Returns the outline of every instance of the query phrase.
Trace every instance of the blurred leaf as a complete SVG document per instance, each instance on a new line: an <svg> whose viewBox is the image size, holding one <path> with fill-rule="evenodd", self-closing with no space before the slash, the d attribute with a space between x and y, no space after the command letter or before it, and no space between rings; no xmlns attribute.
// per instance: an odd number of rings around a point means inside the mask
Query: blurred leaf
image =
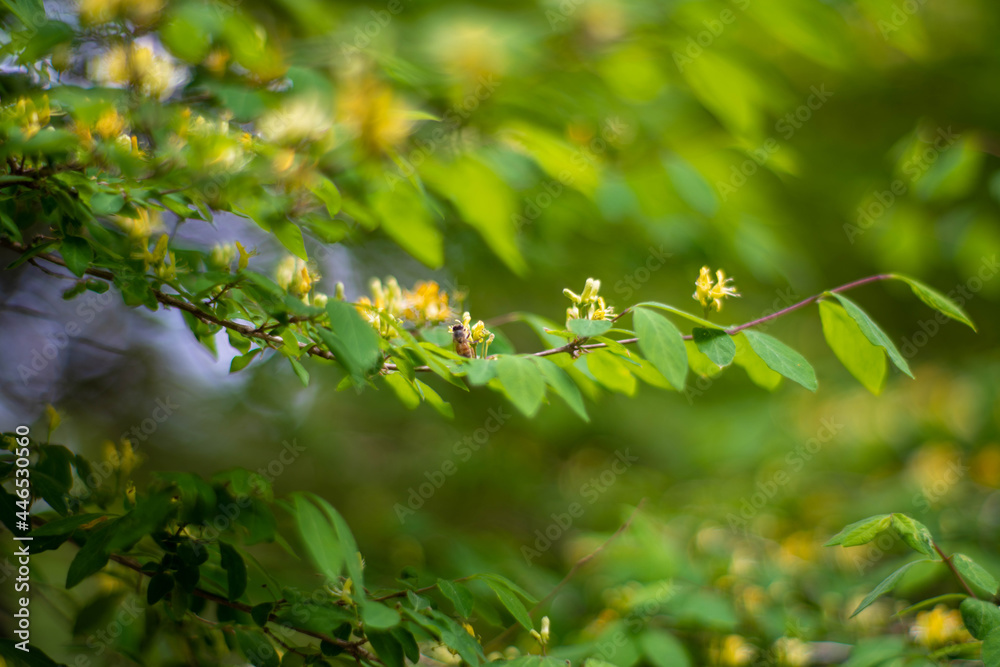
<svg viewBox="0 0 1000 667"><path fill-rule="evenodd" d="M869 543L882 533L891 527L891 514L880 514L858 521L847 526L830 539L824 546L840 545L846 547L857 546Z"/></svg>
<svg viewBox="0 0 1000 667"><path fill-rule="evenodd" d="M468 618L472 615L474 601L471 593L463 583L440 579L437 582L437 586L440 591L454 606L457 613L464 618Z"/></svg>
<svg viewBox="0 0 1000 667"><path fill-rule="evenodd" d="M67 266L75 275L82 276L86 270L94 260L94 253L89 243L84 239L80 237L69 236L64 239L59 247L59 251Z"/></svg>
<svg viewBox="0 0 1000 667"><path fill-rule="evenodd" d="M921 301L932 308L951 318L967 325L976 332L976 327L962 308L951 299L922 283L914 279L898 274L892 274L893 278L906 282Z"/></svg>
<svg viewBox="0 0 1000 667"><path fill-rule="evenodd" d="M221 567L227 572L227 596L229 600L238 600L244 593L248 584L247 572L244 560L237 550L232 545L219 540L220 560Z"/></svg>
<svg viewBox="0 0 1000 667"><path fill-rule="evenodd" d="M315 567L330 582L338 581L346 559L350 556L344 552L333 527L323 514L305 495L295 493L293 497L296 523L308 556Z"/></svg>
<svg viewBox="0 0 1000 667"><path fill-rule="evenodd" d="M574 333L581 337L592 337L602 335L612 328L613 324L610 320L595 320L577 318L568 320L567 328Z"/></svg>
<svg viewBox="0 0 1000 667"><path fill-rule="evenodd" d="M576 363L578 367L584 366L595 380L609 390L631 396L635 394L637 387L637 382L628 365L618 356L606 349L598 349L581 356Z"/></svg>
<svg viewBox="0 0 1000 667"><path fill-rule="evenodd" d="M436 226L423 200L413 189L405 185L399 185L393 189L380 191L373 196L372 206L379 219L381 226L392 239L415 258L432 268L439 268L443 263L444 258L443 237L442 232Z"/></svg>
<svg viewBox="0 0 1000 667"><path fill-rule="evenodd" d="M852 618L868 607L878 598L891 591L910 568L917 564L933 562L929 559L922 559L908 563L895 571L877 585L874 590L865 597L851 615Z"/></svg>
<svg viewBox="0 0 1000 667"><path fill-rule="evenodd" d="M279 667L280 663L279 657L275 649L262 631L256 628L237 627L234 632L241 651L249 663L255 667Z"/></svg>
<svg viewBox="0 0 1000 667"><path fill-rule="evenodd" d="M656 667L690 667L692 663L681 641L669 632L659 629L649 628L639 636L639 644L648 660Z"/></svg>
<svg viewBox="0 0 1000 667"><path fill-rule="evenodd" d="M554 389L573 411L584 421L590 421L579 389L568 375L552 361L543 357L532 357L533 361L538 365L547 384Z"/></svg>

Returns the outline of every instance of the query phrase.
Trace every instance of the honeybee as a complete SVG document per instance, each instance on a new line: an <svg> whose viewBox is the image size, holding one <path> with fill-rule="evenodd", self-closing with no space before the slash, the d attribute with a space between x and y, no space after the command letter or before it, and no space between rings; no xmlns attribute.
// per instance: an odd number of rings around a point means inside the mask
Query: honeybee
<svg viewBox="0 0 1000 667"><path fill-rule="evenodd" d="M455 346L456 352L460 356L468 358L475 358L475 353L469 342L468 333L463 324L459 323L454 325L451 329Z"/></svg>

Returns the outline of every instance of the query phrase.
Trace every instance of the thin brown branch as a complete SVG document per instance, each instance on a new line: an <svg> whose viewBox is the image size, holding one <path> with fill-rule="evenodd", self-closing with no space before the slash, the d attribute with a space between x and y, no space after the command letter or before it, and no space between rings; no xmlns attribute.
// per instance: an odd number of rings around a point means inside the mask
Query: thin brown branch
<svg viewBox="0 0 1000 667"><path fill-rule="evenodd" d="M564 577L545 597L531 608L528 612L530 616L550 602L564 588L577 572L593 560L626 531L645 504L647 499L643 497L629 517L612 535L595 550L577 560ZM488 651L498 648L500 644L516 631L519 625L515 623L507 628L500 634L488 642L484 649Z"/></svg>
<svg viewBox="0 0 1000 667"><path fill-rule="evenodd" d="M969 595L974 599L978 599L978 597L965 580L953 562L953 557L946 555L936 543L932 541L932 544L935 550L949 569Z"/></svg>
<svg viewBox="0 0 1000 667"><path fill-rule="evenodd" d="M246 337L264 341L275 347L283 345L283 338L268 333L265 329L220 318L194 304L156 289L151 289L158 303L185 311L204 322L232 330ZM774 313L724 330L731 336L744 330L778 318L813 303L822 297L825 292L814 295ZM570 354L608 347L606 343L585 343L586 338L571 341L563 346L530 353L534 356L543 357L566 352ZM843 292L869 283L893 278L892 274L879 274L857 280L831 289L826 292ZM330 360L336 359L332 353L317 346L299 343L299 347L304 353ZM0 239L0 245L22 253L30 249L23 244L6 239ZM102 269L88 268L86 274L111 281L115 278L111 272ZM65 263L59 256L43 252L34 256L65 268ZM615 341L620 344L625 345L637 343L639 338L633 337ZM513 321L508 315L492 319L493 324ZM398 367L391 363L385 363L382 368L387 371L397 371ZM414 372L431 372L430 366L416 366ZM615 317L614 322L631 310L631 306ZM684 340L692 340L693 335L684 335ZM290 322L301 321L301 318L293 317Z"/></svg>

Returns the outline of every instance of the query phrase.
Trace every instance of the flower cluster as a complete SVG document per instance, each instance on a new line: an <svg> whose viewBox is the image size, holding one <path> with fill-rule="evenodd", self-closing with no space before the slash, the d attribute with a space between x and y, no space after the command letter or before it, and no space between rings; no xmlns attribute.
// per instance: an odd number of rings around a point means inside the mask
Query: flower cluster
<svg viewBox="0 0 1000 667"><path fill-rule="evenodd" d="M961 614L958 610L950 609L943 605L938 605L931 610L918 613L914 624L910 630L911 635L917 643L930 649L935 649L952 644L968 642L973 639L964 626Z"/></svg>
<svg viewBox="0 0 1000 667"><path fill-rule="evenodd" d="M567 320L576 319L607 320L614 319L615 315L613 307L607 306L603 298L598 295L601 283L593 278L588 278L582 292L578 295L567 288L563 290L563 294L572 301L574 305L567 309Z"/></svg>
<svg viewBox="0 0 1000 667"><path fill-rule="evenodd" d="M731 285L733 278L726 278L724 271L720 268L716 273L717 281L713 283L711 272L708 266L701 267L699 279L695 282L696 290L691 297L700 302L704 308L709 309L710 305L715 307L716 311L721 311L723 299L730 296L735 297L741 296L736 290L735 286Z"/></svg>
<svg viewBox="0 0 1000 667"><path fill-rule="evenodd" d="M276 281L281 288L286 290L294 296L302 298L308 304L308 295L315 283L319 281L320 276L316 270L309 267L306 262L296 257L289 255L280 262L276 270Z"/></svg>
<svg viewBox="0 0 1000 667"><path fill-rule="evenodd" d="M395 324L405 321L419 327L443 323L453 316L453 311L449 301L449 294L433 281L422 281L415 284L413 290L401 288L396 279L390 276L384 282L375 277L370 283L371 297L363 296L356 301L357 310L384 335L390 335ZM338 298L343 298L343 287L338 285Z"/></svg>
<svg viewBox="0 0 1000 667"><path fill-rule="evenodd" d="M43 95L37 102L23 97L19 98L15 104L6 108L4 112L4 116L12 118L19 127L25 139L29 139L49 123L50 117L49 101L47 95Z"/></svg>
<svg viewBox="0 0 1000 667"><path fill-rule="evenodd" d="M132 43L128 44L116 44L92 62L91 66L93 78L107 85L130 85L141 91L144 95L158 99L165 97L178 83L179 73L168 56L155 54L152 47Z"/></svg>
<svg viewBox="0 0 1000 667"><path fill-rule="evenodd" d="M484 358L487 356L489 345L495 340L495 335L488 330L482 320L478 320L475 324L470 326L471 322L471 316L469 312L464 312L461 323L467 333L470 344L477 348L480 344L484 345L481 355L476 355Z"/></svg>
<svg viewBox="0 0 1000 667"><path fill-rule="evenodd" d="M544 616L541 621L541 632L533 629L530 632L531 636L537 641L542 648L543 652L549 643L550 639L550 620L548 616Z"/></svg>

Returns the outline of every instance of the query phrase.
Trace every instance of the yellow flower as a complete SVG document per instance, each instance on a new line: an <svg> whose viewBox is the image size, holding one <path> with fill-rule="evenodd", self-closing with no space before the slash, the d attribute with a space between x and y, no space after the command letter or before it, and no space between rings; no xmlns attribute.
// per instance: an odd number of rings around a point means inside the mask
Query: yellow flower
<svg viewBox="0 0 1000 667"><path fill-rule="evenodd" d="M715 307L716 311L721 311L723 299L730 296L735 297L741 296L731 284L733 278L726 278L724 271L720 269L716 272L717 282L713 283L709 266L702 266L699 277L695 282L696 290L691 297L700 302L704 308L709 308L710 304Z"/></svg>
<svg viewBox="0 0 1000 667"><path fill-rule="evenodd" d="M797 638L781 637L774 643L774 650L779 664L785 667L803 667L810 664L810 660L812 652L809 644Z"/></svg>
<svg viewBox="0 0 1000 667"><path fill-rule="evenodd" d="M452 311L449 305L449 297L435 281L423 281L416 283L413 290L405 290L402 295L403 307L403 316L412 321L418 326L428 323L438 323L446 321L451 317Z"/></svg>
<svg viewBox="0 0 1000 667"><path fill-rule="evenodd" d="M710 652L712 656L712 663L721 667L739 667L750 664L757 650L742 637L738 635L728 635L718 646L712 647Z"/></svg>
<svg viewBox="0 0 1000 667"><path fill-rule="evenodd" d="M116 216L115 221L128 235L131 240L145 244L151 235L162 228L162 223L160 217L159 212L155 211L151 212L149 209L141 208L137 210L138 218L132 218L124 216Z"/></svg>
<svg viewBox="0 0 1000 667"><path fill-rule="evenodd" d="M972 641L972 637L964 626L960 612L942 605L938 605L932 610L918 613L914 624L911 628L911 635L917 643L931 649L939 648L947 645Z"/></svg>
<svg viewBox="0 0 1000 667"><path fill-rule="evenodd" d="M150 47L132 43L114 45L92 63L93 76L99 81L106 84L126 84L134 86L147 95L159 99L163 97L175 83L176 70L168 56L156 55Z"/></svg>
<svg viewBox="0 0 1000 667"><path fill-rule="evenodd" d="M280 108L266 114L256 126L262 136L273 143L289 145L304 141L316 141L327 135L332 130L332 123L328 114L317 99L299 96L288 101Z"/></svg>
<svg viewBox="0 0 1000 667"><path fill-rule="evenodd" d="M586 319L598 320L613 319L615 315L613 307L608 306L599 294L601 282L593 278L588 278L582 292L578 295L567 288L563 290L563 294L572 301L574 305L567 309L567 320L581 318L581 307L586 308Z"/></svg>
<svg viewBox="0 0 1000 667"><path fill-rule="evenodd" d="M125 131L126 125L124 118L113 108L110 107L102 111L97 121L94 125L94 129L102 138L106 139L120 135Z"/></svg>
<svg viewBox="0 0 1000 667"><path fill-rule="evenodd" d="M248 252L238 240L235 243L239 256L238 268L242 271L247 268L249 259L257 254L257 250L250 251Z"/></svg>
<svg viewBox="0 0 1000 667"><path fill-rule="evenodd" d="M542 618L541 625L541 632L531 629L530 633L543 648L548 645L550 638L550 618L546 616Z"/></svg>
<svg viewBox="0 0 1000 667"><path fill-rule="evenodd" d="M388 152L403 141L411 132L413 121L409 118L408 111L396 98L391 88L372 78L364 78L351 81L344 85L342 93L338 99L338 119L358 137L363 147L368 153L377 154Z"/></svg>
<svg viewBox="0 0 1000 667"><path fill-rule="evenodd" d="M279 264L276 270L276 281L278 285L294 296L301 297L306 295L320 278L319 273L311 272L305 261L293 256L286 256Z"/></svg>

